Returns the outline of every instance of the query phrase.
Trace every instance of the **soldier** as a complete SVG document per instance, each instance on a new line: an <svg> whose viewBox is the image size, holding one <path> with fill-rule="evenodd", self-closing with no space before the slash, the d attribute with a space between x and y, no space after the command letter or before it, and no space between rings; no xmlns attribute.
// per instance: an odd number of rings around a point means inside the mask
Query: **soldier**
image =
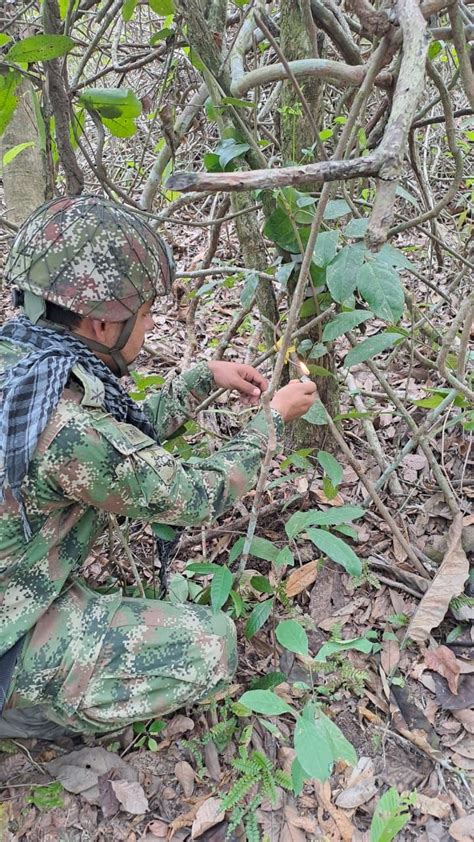
<svg viewBox="0 0 474 842"><path fill-rule="evenodd" d="M161 446L216 386L237 390L247 403L257 403L268 382L251 366L219 361L203 362L169 382L140 405L130 399L118 381L138 354L153 323L150 311L156 296L170 291L174 262L166 244L139 214L99 197L58 198L37 210L18 231L4 273L24 313L0 328L0 384L3 396L0 453L0 699L4 704L0 736L54 736L64 728L77 732L105 732L172 711L190 700L195 702L224 686L236 669L235 628L225 613L212 614L207 607L124 597L121 592L102 594L88 588L77 574L97 537L105 531L110 514L181 526L211 523L254 485L267 444L267 424L260 412L241 432L210 457L188 462L177 460ZM276 393L271 406L280 442L285 422L305 414L315 399L315 385L293 381Z"/></svg>

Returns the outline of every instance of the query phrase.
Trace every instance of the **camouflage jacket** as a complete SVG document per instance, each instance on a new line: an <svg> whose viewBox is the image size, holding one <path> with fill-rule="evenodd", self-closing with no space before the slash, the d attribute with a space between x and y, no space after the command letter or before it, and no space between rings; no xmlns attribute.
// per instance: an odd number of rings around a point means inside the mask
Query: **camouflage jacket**
<svg viewBox="0 0 474 842"><path fill-rule="evenodd" d="M21 490L33 532L33 538L26 543L16 503L7 487L4 504L0 505L0 655L9 648L34 625L69 583L88 555L95 540L107 526L108 512L149 521L186 526L212 522L253 486L267 443L267 428L263 413L257 414L247 427L210 457L185 462L177 459L135 427L116 420L102 408L103 383L77 366L68 386L41 437ZM154 426L161 441L166 440L193 412L196 407L210 392L214 383L211 371L204 362L175 378L150 396L142 406ZM122 595L112 594L91 604L89 618L83 618L84 623L101 624L105 631ZM0 345L0 371L16 363L25 351L4 340ZM281 438L284 421L274 412L277 432Z"/></svg>

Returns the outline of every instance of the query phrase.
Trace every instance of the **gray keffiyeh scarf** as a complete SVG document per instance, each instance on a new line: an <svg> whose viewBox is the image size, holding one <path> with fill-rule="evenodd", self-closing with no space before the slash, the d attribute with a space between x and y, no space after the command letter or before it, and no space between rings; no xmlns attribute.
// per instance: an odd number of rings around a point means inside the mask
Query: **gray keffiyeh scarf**
<svg viewBox="0 0 474 842"><path fill-rule="evenodd" d="M26 317L21 316L6 323L0 330L0 341L6 340L23 345L27 354L7 372L0 373L0 386L2 403L0 425L0 502L4 502L4 485L8 484L19 507L26 540L30 539L32 534L21 494L21 485L27 473L39 439L59 401L75 365L80 364L88 374L95 376L103 383L105 391L104 409L119 421L130 423L158 443L155 430L138 405L126 393L110 369L82 342L67 331L61 332L32 324Z"/></svg>

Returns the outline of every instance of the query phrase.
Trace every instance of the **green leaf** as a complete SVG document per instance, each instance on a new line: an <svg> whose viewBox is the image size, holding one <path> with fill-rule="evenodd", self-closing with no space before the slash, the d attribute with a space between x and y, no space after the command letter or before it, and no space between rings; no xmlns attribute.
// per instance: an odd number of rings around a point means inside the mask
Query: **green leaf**
<svg viewBox="0 0 474 842"><path fill-rule="evenodd" d="M377 804L375 810L372 820L370 830L370 842L392 842L405 825L410 821L411 815L409 810L410 806L414 806L416 801L416 794L414 793L408 796L400 796L395 787L391 787L381 798Z"/></svg>
<svg viewBox="0 0 474 842"><path fill-rule="evenodd" d="M344 360L344 365L349 368L354 365L365 361L374 357L393 345L396 341L400 339L400 335L396 333L383 332L370 337L358 344L348 352Z"/></svg>
<svg viewBox="0 0 474 842"><path fill-rule="evenodd" d="M260 575L251 577L250 582L251 586L256 590L262 593L273 594L275 589L274 588L269 581L267 577Z"/></svg>
<svg viewBox="0 0 474 842"><path fill-rule="evenodd" d="M321 426L327 424L327 413L325 407L319 399L316 399L306 414L302 416L304 420L311 424Z"/></svg>
<svg viewBox="0 0 474 842"><path fill-rule="evenodd" d="M357 276L364 259L365 248L362 243L352 245L343 247L332 262L327 268L326 275L326 280L328 288L334 301L343 304L354 291L356 287Z"/></svg>
<svg viewBox="0 0 474 842"><path fill-rule="evenodd" d="M289 547L287 545L279 552L277 557L274 562L277 567L285 565L294 566L294 556Z"/></svg>
<svg viewBox="0 0 474 842"><path fill-rule="evenodd" d="M268 561L275 561L279 553L278 547L269 540L259 537L254 537L251 544L250 553L253 556Z"/></svg>
<svg viewBox="0 0 474 842"><path fill-rule="evenodd" d="M231 600L233 604L233 611L236 618L240 618L244 611L244 603L240 593L234 590L231 590L230 595Z"/></svg>
<svg viewBox="0 0 474 842"><path fill-rule="evenodd" d="M174 0L149 0L149 4L151 9L157 14L163 17L174 14L175 10Z"/></svg>
<svg viewBox="0 0 474 842"><path fill-rule="evenodd" d="M221 569L221 565L216 564L207 562L192 562L186 566L185 570L191 572L196 573L202 575L214 574L217 570Z"/></svg>
<svg viewBox="0 0 474 842"><path fill-rule="evenodd" d="M234 138L226 138L219 143L216 149L222 167L224 167L231 161L241 156L250 149L250 144L236 141Z"/></svg>
<svg viewBox="0 0 474 842"><path fill-rule="evenodd" d="M326 268L336 256L337 247L339 239L339 232L335 230L319 233L318 235L313 254L313 263L320 268Z"/></svg>
<svg viewBox="0 0 474 842"><path fill-rule="evenodd" d="M293 790L296 796L300 795L303 789L304 783L308 778L297 758L295 758L292 763L291 772L293 786Z"/></svg>
<svg viewBox="0 0 474 842"><path fill-rule="evenodd" d="M21 77L15 71L10 71L3 75L0 74L0 136L4 132L14 113L18 100L14 93Z"/></svg>
<svg viewBox="0 0 474 842"><path fill-rule="evenodd" d="M346 215L350 213L351 209L347 202L343 199L336 199L328 202L326 209L324 213L324 220L334 220Z"/></svg>
<svg viewBox="0 0 474 842"><path fill-rule="evenodd" d="M344 235L349 238L359 239L364 237L367 229L369 220L366 218L355 218L351 219L344 229Z"/></svg>
<svg viewBox="0 0 474 842"><path fill-rule="evenodd" d="M311 778L323 781L328 779L332 771L334 758L331 743L327 738L320 719L311 720L304 716L298 716L294 736L294 743L297 759L304 772Z"/></svg>
<svg viewBox="0 0 474 842"><path fill-rule="evenodd" d="M373 260L366 263L359 269L356 279L356 285L360 293L377 316L389 322L396 323L402 315L404 307L404 295L402 286L397 272L389 266L378 261Z"/></svg>
<svg viewBox="0 0 474 842"><path fill-rule="evenodd" d="M362 323L373 317L373 312L364 310L353 310L351 311L338 314L334 319L325 325L322 336L323 341L332 341Z"/></svg>
<svg viewBox="0 0 474 842"><path fill-rule="evenodd" d="M241 555L245 540L244 536L237 539L237 540L230 549L228 559L230 565Z"/></svg>
<svg viewBox="0 0 474 842"><path fill-rule="evenodd" d="M328 657L335 653L350 650L354 650L362 652L369 655L372 651L374 643L366 638L359 638L346 641L329 641L321 647L315 656L315 660L322 663L326 662Z"/></svg>
<svg viewBox="0 0 474 842"><path fill-rule="evenodd" d="M249 639L264 625L271 613L273 605L273 598L257 604L253 609L246 623L245 630L245 637Z"/></svg>
<svg viewBox="0 0 474 842"><path fill-rule="evenodd" d="M210 593L211 597L211 604L213 613L217 613L227 601L232 587L233 579L231 571L227 567L222 566L215 572L212 581Z"/></svg>
<svg viewBox="0 0 474 842"><path fill-rule="evenodd" d="M138 2L138 0L124 0L122 8L122 16L123 20L127 22L131 19L133 15Z"/></svg>
<svg viewBox="0 0 474 842"><path fill-rule="evenodd" d="M28 142L20 143L6 151L3 156L3 166L8 165L12 161L23 151L27 148L34 146L34 141L30 141Z"/></svg>
<svg viewBox="0 0 474 842"><path fill-rule="evenodd" d="M230 96L224 96L221 101L221 105L228 105L232 106L236 108L251 108L253 109L257 107L256 103L246 100L237 98Z"/></svg>
<svg viewBox="0 0 474 842"><path fill-rule="evenodd" d="M333 756L335 760L342 760L353 766L357 763L357 755L353 745L347 740L337 725L326 715L320 711L319 716L322 724L325 731L326 737L332 745Z"/></svg>
<svg viewBox="0 0 474 842"><path fill-rule="evenodd" d="M260 677L253 679L250 684L250 690L256 690L258 689L263 690L271 689L286 681L287 677L284 673L277 671L266 674Z"/></svg>
<svg viewBox="0 0 474 842"><path fill-rule="evenodd" d="M365 510L357 506L346 505L325 511L321 511L315 509L304 512L296 512L290 517L285 526L285 531L290 539L294 538L298 533L304 530L309 526L333 526L346 523L359 518L365 514Z"/></svg>
<svg viewBox="0 0 474 842"><path fill-rule="evenodd" d="M47 61L64 55L74 47L75 43L73 39L68 36L62 35L33 35L16 42L4 56L5 61L20 63L30 63L42 61Z"/></svg>
<svg viewBox="0 0 474 842"><path fill-rule="evenodd" d="M321 450L318 453L316 458L331 481L334 486L338 486L341 482L343 478L343 471L342 467L332 454Z"/></svg>
<svg viewBox="0 0 474 842"><path fill-rule="evenodd" d="M288 215L283 209L277 208L268 218L263 229L264 236L268 238L285 250L294 253L299 253L300 249L295 236L295 231Z"/></svg>
<svg viewBox="0 0 474 842"><path fill-rule="evenodd" d="M157 523L153 523L151 526L154 535L163 540L168 542L173 541L176 535L176 530L172 527L168 525L164 524Z"/></svg>
<svg viewBox="0 0 474 842"><path fill-rule="evenodd" d="M11 36L8 35L4 33L0 33L0 47L4 46L4 45L12 40Z"/></svg>
<svg viewBox="0 0 474 842"><path fill-rule="evenodd" d="M185 602L188 596L189 591L188 586L188 582L185 577L178 573L174 573L170 580L168 591L171 604L180 604Z"/></svg>
<svg viewBox="0 0 474 842"><path fill-rule="evenodd" d="M309 649L308 638L306 632L298 622L290 619L290 620L281 621L278 625L275 632L278 642L288 650L295 653L307 656Z"/></svg>
<svg viewBox="0 0 474 842"><path fill-rule="evenodd" d="M362 571L362 565L360 560L351 548L341 539L322 529L307 528L306 533L309 539L313 543L326 555L334 561L339 564L352 576L359 576Z"/></svg>
<svg viewBox="0 0 474 842"><path fill-rule="evenodd" d="M373 256L373 260L377 263L384 263L395 268L404 269L402 268L413 269L413 264L400 249L393 247L390 243L385 243L383 247Z"/></svg>
<svg viewBox="0 0 474 842"><path fill-rule="evenodd" d="M275 693L270 690L249 690L242 695L239 702L252 711L258 713L272 716L292 712L292 708L282 699Z"/></svg>
<svg viewBox="0 0 474 842"><path fill-rule="evenodd" d="M128 137L134 134L136 130L134 119L141 114L142 106L140 101L131 89L123 88L92 88L83 90L78 101L88 109L96 111L103 123L115 137Z"/></svg>
<svg viewBox="0 0 474 842"><path fill-rule="evenodd" d="M250 273L246 275L245 283L241 293L240 302L243 308L247 308L251 306L254 296L255 296L259 281L258 275L254 273Z"/></svg>
<svg viewBox="0 0 474 842"><path fill-rule="evenodd" d="M154 46L161 41L175 34L175 30L170 27L164 27L157 32L150 38L149 42L150 46Z"/></svg>

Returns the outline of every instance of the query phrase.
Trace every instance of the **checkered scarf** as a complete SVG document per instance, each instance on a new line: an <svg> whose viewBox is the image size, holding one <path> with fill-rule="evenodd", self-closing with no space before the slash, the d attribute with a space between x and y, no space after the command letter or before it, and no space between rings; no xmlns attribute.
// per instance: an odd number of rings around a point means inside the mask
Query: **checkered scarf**
<svg viewBox="0 0 474 842"><path fill-rule="evenodd" d="M26 540L30 539L32 534L21 495L21 485L26 475L39 439L60 399L74 366L80 364L87 373L100 379L105 387L104 409L119 421L130 423L158 442L154 428L139 407L126 393L109 368L77 338L66 331L60 332L33 324L24 316L8 321L0 330L0 340L8 340L24 346L26 355L7 372L0 373L0 388L2 395L2 407L0 423L0 502L4 501L4 488L7 483L19 505Z"/></svg>

